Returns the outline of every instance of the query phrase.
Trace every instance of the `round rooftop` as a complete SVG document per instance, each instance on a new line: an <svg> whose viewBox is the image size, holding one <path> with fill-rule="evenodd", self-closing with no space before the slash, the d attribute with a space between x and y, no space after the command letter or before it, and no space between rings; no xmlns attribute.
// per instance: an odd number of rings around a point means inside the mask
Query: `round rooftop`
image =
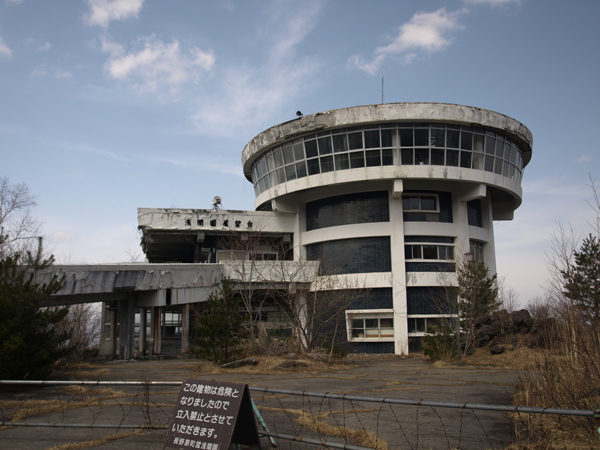
<svg viewBox="0 0 600 450"><path fill-rule="evenodd" d="M416 103L393 103L359 106L337 109L304 116L272 127L255 136L245 147L242 154L242 160L245 177L252 181L252 167L257 158L267 150L273 146L309 133L331 130L338 128L389 122L437 122L467 126L480 127L502 132L520 143L523 153L523 167L531 160L533 139L532 134L528 128L521 123L510 117L490 110L462 105L443 103L420 102Z"/></svg>

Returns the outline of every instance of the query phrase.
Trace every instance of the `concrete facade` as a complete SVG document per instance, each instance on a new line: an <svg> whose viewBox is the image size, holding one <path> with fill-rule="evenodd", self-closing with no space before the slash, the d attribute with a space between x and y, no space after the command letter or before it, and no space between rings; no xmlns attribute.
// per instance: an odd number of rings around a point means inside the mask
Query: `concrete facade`
<svg viewBox="0 0 600 450"><path fill-rule="evenodd" d="M283 290L299 285L316 292L318 286L350 293L367 290L370 294L353 302L345 309L345 342L350 351L404 354L418 348L427 328L442 314L433 304L444 286L455 283L455 265L467 254L484 261L491 274L496 272L493 221L510 220L522 201L521 178L532 155L532 135L524 125L505 115L474 107L435 103L401 103L351 107L314 114L271 127L250 140L242 152L244 176L255 186L255 211L222 210L216 197L213 209L138 208L139 227L148 264L106 267L58 267L67 274L64 287L55 297L56 302L105 301L103 338L110 354L134 355L134 327L138 338L137 351L160 356L168 339L177 339L177 351L189 351L190 305L204 301L223 277L257 285L278 282Z"/></svg>

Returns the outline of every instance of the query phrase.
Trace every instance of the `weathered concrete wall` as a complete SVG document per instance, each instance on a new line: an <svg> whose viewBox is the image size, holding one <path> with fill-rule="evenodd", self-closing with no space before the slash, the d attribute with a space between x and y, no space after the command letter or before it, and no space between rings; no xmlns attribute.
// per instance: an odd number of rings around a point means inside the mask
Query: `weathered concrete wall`
<svg viewBox="0 0 600 450"><path fill-rule="evenodd" d="M307 133L322 131L335 128L381 122L389 122L405 120L418 121L430 121L453 122L458 124L483 126L503 131L510 134L526 147L524 154L524 166L531 160L531 149L533 142L533 136L529 129L516 120L502 114L488 110L469 106L443 103L390 103L344 108L317 113L277 125L266 130L254 137L245 147L242 154L242 162L246 178L251 181L252 177L252 164L263 150L279 142Z"/></svg>

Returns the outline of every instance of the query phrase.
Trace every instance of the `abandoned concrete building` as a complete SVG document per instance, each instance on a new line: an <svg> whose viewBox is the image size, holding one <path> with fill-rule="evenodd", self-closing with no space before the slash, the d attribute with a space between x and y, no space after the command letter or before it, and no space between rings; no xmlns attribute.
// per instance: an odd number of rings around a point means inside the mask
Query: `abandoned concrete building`
<svg viewBox="0 0 600 450"><path fill-rule="evenodd" d="M523 124L505 115L475 107L436 103L397 103L344 108L308 115L272 127L255 136L241 152L244 175L255 186L254 211L223 211L216 197L212 209L138 208L138 217L147 264L65 269L68 283L56 296L79 296L105 301L103 338L105 352L130 357L139 352L157 356L189 352L190 328L190 305L203 301L223 277L256 284L258 292L265 283L280 283L283 288L312 290L317 280L334 280L329 289L364 292L343 308L344 339L350 352L407 354L418 345L426 330L441 315L431 299L443 291L440 279L451 280L457 259L467 254L484 261L492 274L496 272L493 221L511 220L522 199L521 178L532 155L532 134ZM253 311L256 322L272 335L286 335L277 305L265 304L264 309ZM94 275L95 282L85 280Z"/></svg>

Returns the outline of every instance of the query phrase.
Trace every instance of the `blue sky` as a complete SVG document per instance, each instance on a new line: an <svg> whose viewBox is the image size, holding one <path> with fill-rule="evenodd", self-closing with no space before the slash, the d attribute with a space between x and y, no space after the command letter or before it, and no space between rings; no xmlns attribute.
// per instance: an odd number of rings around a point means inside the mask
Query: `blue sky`
<svg viewBox="0 0 600 450"><path fill-rule="evenodd" d="M593 215L586 202L592 199L588 175L600 179L600 143L592 136L598 133L600 92L600 2L549 0L360 1L356 0L251 1L65 0L0 0L0 175L28 184L39 200L34 213L43 221L47 245L62 263L120 262L140 252L136 207L210 208L213 196L222 196L225 209L253 209L254 189L242 175L241 150L252 137L268 127L294 118L297 109L306 114L337 108L381 102L381 81L384 76L384 102L426 101L464 104L494 110L522 121L534 134L533 157L523 176L524 200L513 221L495 224L498 272L519 294L522 305L540 294L546 277L545 254L550 249L551 231L559 221L583 233Z"/></svg>

